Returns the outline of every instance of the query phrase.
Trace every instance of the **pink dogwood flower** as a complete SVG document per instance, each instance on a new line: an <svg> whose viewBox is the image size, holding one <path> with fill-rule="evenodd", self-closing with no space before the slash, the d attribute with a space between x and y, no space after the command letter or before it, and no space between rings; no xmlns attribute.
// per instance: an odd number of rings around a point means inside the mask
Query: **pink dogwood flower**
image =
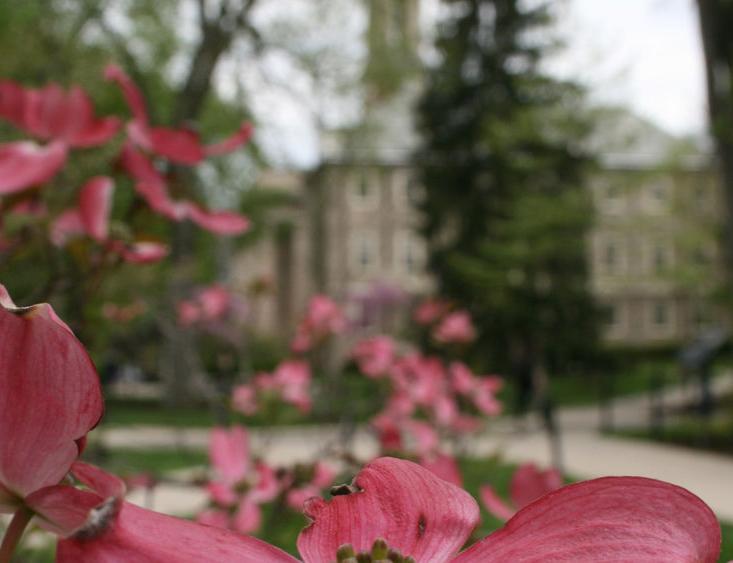
<svg viewBox="0 0 733 563"><path fill-rule="evenodd" d="M109 223L114 185L110 177L98 176L88 180L80 190L77 207L69 209L56 218L51 227L51 241L58 246L63 246L70 237L84 234L99 242L104 242L108 237Z"/></svg>
<svg viewBox="0 0 733 563"><path fill-rule="evenodd" d="M212 284L210 286L200 289L193 298L180 301L177 305L179 324L183 326L190 326L198 322L211 322L219 320L227 314L232 304L233 297L231 291L225 287L219 284Z"/></svg>
<svg viewBox="0 0 733 563"><path fill-rule="evenodd" d="M209 451L210 459L216 475L215 479L206 486L213 506L203 511L196 519L201 523L233 529L243 533L249 533L259 529L261 522L261 510L259 505L272 499L278 494L279 488L274 471L266 464L251 460L248 435L243 427L237 426L229 429L215 428L212 432Z"/></svg>
<svg viewBox="0 0 733 563"><path fill-rule="evenodd" d="M500 563L511 561L605 561L647 563L662 561L695 561L715 563L720 549L720 528L713 513L701 500L679 486L640 477L609 477L570 485L550 493L519 511L504 527L459 553L480 518L477 503L464 491L412 462L382 457L365 466L351 484L334 488L330 502L317 498L307 501L305 511L311 522L300 534L296 545L304 563L344 561L357 552L371 552L376 540L392 548L420 563ZM111 496L106 509L97 508L91 523L57 544L57 563L156 563L172 561L183 563L298 563L297 559L257 539L191 523L139 508ZM103 485L108 480L99 477L94 480Z"/></svg>
<svg viewBox="0 0 733 563"><path fill-rule="evenodd" d="M168 252L167 246L161 243L146 241L125 242L109 238L109 218L111 210L114 185L110 177L98 176L89 180L80 190L77 206L66 210L52 222L50 235L51 241L57 246L64 246L71 238L81 235L85 235L102 244L110 251L119 255L123 260L133 263L149 263L157 261L165 257Z"/></svg>
<svg viewBox="0 0 733 563"><path fill-rule="evenodd" d="M381 458L365 466L351 486L335 492L345 492L328 502L315 498L306 505L306 514L313 522L301 532L296 545L305 562L334 561L334 554L345 544L350 544L355 552L368 552L377 538L383 539L390 547L419 562L440 563L449 561L477 563L519 561L715 561L720 547L720 530L714 515L704 503L684 489L654 480L631 477L597 479L564 487L525 507L501 529L459 553L479 519L478 505L467 493L419 466L403 460Z"/></svg>
<svg viewBox="0 0 733 563"><path fill-rule="evenodd" d="M312 497L319 497L324 489L332 485L336 472L332 467L325 463L318 461L310 469L310 474L305 483L301 483L295 486L292 483L297 480L295 475L288 476L285 480L287 492L286 497L286 501L289 507L298 511L302 510L305 502ZM298 473L299 467L293 472Z"/></svg>
<svg viewBox="0 0 733 563"><path fill-rule="evenodd" d="M305 353L327 337L340 333L346 328L346 319L340 306L328 296L319 294L312 297L310 301L305 315L296 330L296 334L291 345L292 350L297 353Z"/></svg>
<svg viewBox="0 0 733 563"><path fill-rule="evenodd" d="M512 506L505 503L489 484L480 487L480 497L486 509L499 519L508 520L518 511L544 495L563 486L562 477L557 469L552 468L542 471L530 462L520 466L513 475L510 485L510 495Z"/></svg>
<svg viewBox="0 0 733 563"><path fill-rule="evenodd" d="M476 336L474 327L472 323L470 315L467 311L458 311L448 314L433 331L433 338L438 342L446 344L463 344L472 342Z"/></svg>
<svg viewBox="0 0 733 563"><path fill-rule="evenodd" d="M254 384L258 391L274 393L285 402L293 405L303 412L308 412L312 405L310 394L310 385L312 376L310 366L303 360L288 360L280 363L272 374L262 373L255 377Z"/></svg>
<svg viewBox="0 0 733 563"><path fill-rule="evenodd" d="M10 194L43 184L53 178L66 162L67 150L66 145L62 142L57 141L45 146L40 146L30 141L20 141L0 144L0 195Z"/></svg>
<svg viewBox="0 0 733 563"><path fill-rule="evenodd" d="M419 464L444 480L459 487L463 487L463 481L460 469L455 457L445 453L435 452L423 456L419 460Z"/></svg>
<svg viewBox="0 0 733 563"><path fill-rule="evenodd" d="M451 383L454 391L470 400L481 413L491 416L498 415L501 411L501 403L496 397L496 393L502 388L503 382L499 377L493 376L476 376L466 365L461 362L452 362L449 367L449 372L451 379Z"/></svg>
<svg viewBox="0 0 733 563"><path fill-rule="evenodd" d="M12 512L24 504L28 496L45 487L59 484L83 449L87 433L99 422L103 412L103 404L98 375L86 351L65 323L58 318L49 304L18 307L13 303L5 287L0 284L0 512Z"/></svg>
<svg viewBox="0 0 733 563"><path fill-rule="evenodd" d="M449 303L440 299L431 298L423 301L414 311L413 318L419 325L430 325L442 318L448 311L450 307Z"/></svg>
<svg viewBox="0 0 733 563"><path fill-rule="evenodd" d="M43 490L37 499L37 518L39 524L61 536L56 548L56 563L160 563L164 562L189 563L263 563L289 560L289 556L277 548L259 540L230 531L168 516L144 509L123 500L125 488L121 480L96 467L76 462L72 469L72 476L86 488L82 490L69 485L60 485Z"/></svg>
<svg viewBox="0 0 733 563"><path fill-rule="evenodd" d="M202 228L221 235L238 235L248 230L250 226L249 220L245 216L229 211L206 210L201 205L189 200L175 200L170 196L165 178L144 155L137 151L131 143L127 142L123 147L120 157L120 163L122 167L136 182L134 187L136 192L142 197L153 211L171 220L178 222L185 220L189 220L197 224Z"/></svg>
<svg viewBox="0 0 733 563"><path fill-rule="evenodd" d="M150 126L145 101L139 89L121 68L115 65L109 65L105 70L106 78L118 84L133 115L132 121L128 123L127 130L129 138L138 146L151 153L159 155L178 164L189 165L197 165L208 156L222 155L233 151L248 141L252 134L252 126L248 123L242 123L239 129L230 137L214 144L206 146L202 145L198 133L186 128L176 129Z"/></svg>
<svg viewBox="0 0 733 563"><path fill-rule="evenodd" d="M234 387L232 394L232 407L237 411L247 416L254 415L259 409L257 398L257 389L252 385L242 384Z"/></svg>
<svg viewBox="0 0 733 563"><path fill-rule="evenodd" d="M382 377L388 374L396 358L395 344L393 340L386 336L377 336L359 342L353 350L352 355L360 371L369 377L374 378Z"/></svg>
<svg viewBox="0 0 733 563"><path fill-rule="evenodd" d="M120 121L115 117L95 118L91 100L86 92L76 85L66 92L57 84L52 83L38 90L26 90L23 125L26 131L44 140L59 140L65 142L68 146L82 148L102 145L111 139L120 128Z"/></svg>
<svg viewBox="0 0 733 563"><path fill-rule="evenodd" d="M86 92L78 86L74 86L66 93L60 85L53 83L49 84L40 89L26 89L12 81L2 81L0 85L0 116L32 135L44 140L59 141L70 147L82 148L96 146L106 143L120 129L120 122L116 117L95 118L91 100Z"/></svg>

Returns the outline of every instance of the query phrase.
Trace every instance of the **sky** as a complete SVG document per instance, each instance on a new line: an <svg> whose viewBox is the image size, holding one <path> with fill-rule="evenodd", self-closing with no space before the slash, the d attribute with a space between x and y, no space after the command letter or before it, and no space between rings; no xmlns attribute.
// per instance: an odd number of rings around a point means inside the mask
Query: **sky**
<svg viewBox="0 0 733 563"><path fill-rule="evenodd" d="M706 101L703 58L694 0L563 0L564 4L558 24L560 32L567 42L568 48L551 63L550 68L559 75L579 79L589 86L592 98L599 101L625 105L673 134L703 134L706 126Z"/></svg>
<svg viewBox="0 0 733 563"><path fill-rule="evenodd" d="M625 106L674 135L703 135L706 127L706 107L703 59L694 0L556 0L558 8L557 32L567 46L547 62L548 71L560 77L570 78L587 85L592 102ZM258 136L267 153L277 165L308 169L316 164L319 157L318 137L313 119L291 100L277 98L277 93L266 95L255 113L262 119ZM438 12L438 0L423 0L422 27L428 31ZM295 5L303 0L288 0Z"/></svg>

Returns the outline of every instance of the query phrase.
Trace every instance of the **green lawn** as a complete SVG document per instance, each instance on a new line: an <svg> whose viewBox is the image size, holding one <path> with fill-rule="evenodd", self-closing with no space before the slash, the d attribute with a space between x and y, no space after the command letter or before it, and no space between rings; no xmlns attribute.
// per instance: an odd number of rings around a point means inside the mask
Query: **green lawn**
<svg viewBox="0 0 733 563"><path fill-rule="evenodd" d="M82 458L86 461L99 465L111 472L123 476L146 472L157 474L161 474L175 470L196 466L206 465L208 461L207 453L202 451L172 448L168 449L118 449L112 450L96 448L93 444L84 453Z"/></svg>

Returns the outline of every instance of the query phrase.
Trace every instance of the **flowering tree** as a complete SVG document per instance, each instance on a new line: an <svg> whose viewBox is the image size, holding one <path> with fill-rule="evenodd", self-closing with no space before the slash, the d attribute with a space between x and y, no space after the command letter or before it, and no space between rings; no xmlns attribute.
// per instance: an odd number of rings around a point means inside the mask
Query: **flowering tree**
<svg viewBox="0 0 733 563"><path fill-rule="evenodd" d="M190 199L172 199L176 188L171 183L173 166L194 166L207 158L231 152L246 142L251 134L250 124L244 124L229 138L204 146L194 131L151 126L142 96L134 84L118 66L110 65L105 75L120 86L134 116L124 127L125 136L121 135L123 121L115 116L96 117L88 94L76 85L66 91L56 83L38 89L28 88L8 80L0 81L0 119L13 126L20 139L0 144L0 261L5 265L34 262L49 268L47 284L39 291L46 298L60 291L74 306L77 328L84 329L84 313L86 306L99 291L100 284L123 263L144 264L162 260L169 250L148 217L151 212L173 222L188 220L218 235L239 235L248 228L248 219L236 213L209 209ZM88 173L92 165L98 167L94 175L81 182L78 189L70 185L69 178ZM42 142L27 140L26 135Z"/></svg>

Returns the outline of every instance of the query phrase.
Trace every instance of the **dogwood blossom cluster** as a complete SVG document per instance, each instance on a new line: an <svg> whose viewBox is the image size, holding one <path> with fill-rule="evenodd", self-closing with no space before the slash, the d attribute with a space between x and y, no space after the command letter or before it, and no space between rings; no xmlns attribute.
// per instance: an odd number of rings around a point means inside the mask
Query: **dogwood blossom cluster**
<svg viewBox="0 0 733 563"><path fill-rule="evenodd" d="M237 411L247 416L255 415L260 409L262 403L275 399L294 406L304 413L309 412L312 406L311 395L311 382L312 378L310 365L306 361L298 359L291 359L281 362L272 373L259 373L253 378L252 382L235 386L232 392L232 407Z"/></svg>
<svg viewBox="0 0 733 563"><path fill-rule="evenodd" d="M217 427L212 430L209 447L209 454L213 477L205 486L209 499L209 504L196 518L197 522L246 534L260 531L262 524L262 505L279 500L291 509L300 512L308 499L319 496L333 483L335 472L329 464L320 461L310 464L298 464L292 467L274 467L252 455L249 434L243 426L237 425L229 428Z"/></svg>
<svg viewBox="0 0 733 563"><path fill-rule="evenodd" d="M445 300L437 298L428 298L418 305L413 314L413 318L417 324L427 328L430 332L432 339L437 343L445 345L457 345L468 344L475 340L476 332L469 313L464 310L453 310L451 303Z"/></svg>
<svg viewBox="0 0 733 563"><path fill-rule="evenodd" d="M326 339L343 331L347 325L346 318L341 307L327 295L317 294L311 298L305 314L296 329L295 335L291 343L291 348L294 353L303 354L323 343Z"/></svg>
<svg viewBox="0 0 733 563"><path fill-rule="evenodd" d="M177 316L179 325L187 327L191 325L215 322L222 319L228 314L234 303L235 297L229 289L220 284L213 284L199 290L190 298L181 300L177 304Z"/></svg>
<svg viewBox="0 0 733 563"><path fill-rule="evenodd" d="M297 549L304 563L361 560L476 563L516 561L685 561L716 562L720 549L721 531L713 512L698 498L676 485L639 477L609 477L565 486L544 495L519 510L503 528L465 547L480 518L478 504L467 492L413 462L383 456L367 464L350 484L333 487L330 500L316 497L305 500L304 512L309 522L297 537ZM9 563L26 527L31 522L57 536L56 561L60 563L291 563L299 559L258 539L229 530L166 516L125 501L125 484L120 478L79 460L89 432L103 415L103 401L96 370L80 342L47 304L18 308L0 285L0 512L14 514L0 544L0 563ZM272 494L271 478L251 461L240 429L215 431L211 453L218 471L211 483L225 518L248 520L247 511L256 511L260 497Z"/></svg>
<svg viewBox="0 0 733 563"><path fill-rule="evenodd" d="M387 336L376 336L359 342L353 349L352 355L360 371L368 377L386 381L388 385L388 397L384 407L371 421L371 426L376 430L383 452L398 452L416 457L426 466L457 483L461 481L457 466L441 447L441 435L463 434L477 430L481 425L481 416L495 416L501 412L501 405L495 395L503 383L497 376L477 376L465 364L456 361L448 363L436 356L428 356L415 352L400 354L394 341Z"/></svg>
<svg viewBox="0 0 733 563"><path fill-rule="evenodd" d="M113 177L105 174L89 178L76 192L76 198L72 201L73 190L64 186L66 197L44 197L50 182L61 183L60 172L68 162L71 151L85 150L119 142L118 134L122 128L122 121L114 116L96 117L90 97L77 85L66 91L57 84L49 84L40 89L26 88L14 81L2 80L0 84L0 117L19 131L40 141L21 140L0 144L0 228L0 250L12 250L17 232L7 233L3 225L25 224L27 218L47 224L50 243L62 248L79 238L85 238L101 246L107 254L135 264L153 262L167 256L167 246L145 234L133 233L130 224L111 225L115 187ZM122 170L132 179L137 196L153 211L173 221L189 220L217 234L231 235L243 233L249 226L247 218L229 211L212 211L189 199L173 200L171 196L175 180L173 165L194 166L206 158L231 152L246 142L251 135L251 126L246 123L228 139L209 145L202 145L197 133L187 129L172 129L150 125L144 100L138 88L118 66L110 65L105 72L106 77L120 86L133 116L127 124L118 161ZM66 204L66 208L56 209L59 201ZM50 201L55 204L52 210L46 203Z"/></svg>

